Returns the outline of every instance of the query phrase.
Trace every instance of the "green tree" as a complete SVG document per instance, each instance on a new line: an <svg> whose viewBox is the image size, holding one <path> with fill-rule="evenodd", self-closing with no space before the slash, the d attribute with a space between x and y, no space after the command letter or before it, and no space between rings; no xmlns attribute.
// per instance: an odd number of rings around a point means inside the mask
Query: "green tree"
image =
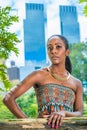
<svg viewBox="0 0 87 130"><path fill-rule="evenodd" d="M84 7L83 12L87 18L87 0L79 0L79 3L85 3Z"/></svg>
<svg viewBox="0 0 87 130"><path fill-rule="evenodd" d="M81 81L86 80L87 80L87 72L86 74L87 66L87 44L83 42L83 43L70 44L72 45L70 46L71 52L70 57L72 62L72 66L73 70L72 68L72 74L81 80Z"/></svg>
<svg viewBox="0 0 87 130"><path fill-rule="evenodd" d="M17 33L14 33L10 32L10 28L12 24L13 25L14 22L18 22L19 20L18 16L14 15L12 15L12 8L8 6L4 8L0 7L0 82L3 82L5 87L6 87L6 91L10 86L11 88L11 84L10 82L7 78L6 73L7 75L7 65L6 67L5 62L9 57L12 52L13 52L17 55L19 54L18 49L16 46L20 41L19 40L16 34Z"/></svg>

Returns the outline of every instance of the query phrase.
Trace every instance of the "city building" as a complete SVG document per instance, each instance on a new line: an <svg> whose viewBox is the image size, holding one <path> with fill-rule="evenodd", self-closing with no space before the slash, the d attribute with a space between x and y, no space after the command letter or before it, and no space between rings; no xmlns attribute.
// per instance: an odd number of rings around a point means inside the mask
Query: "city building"
<svg viewBox="0 0 87 130"><path fill-rule="evenodd" d="M25 4L25 8L26 16L23 22L24 36L24 57L25 65L20 67L20 80L22 80L29 74L33 71L42 67L42 66L46 66L46 43L45 45L46 41L46 23L47 25L46 9L44 3L34 3L36 2L32 3L30 2Z"/></svg>
<svg viewBox="0 0 87 130"><path fill-rule="evenodd" d="M68 40L70 44L71 43L76 43L80 42L80 29L78 21L77 12L76 6L70 6L66 5L68 6L62 5L60 5L59 8L59 13L60 21L61 35L65 36Z"/></svg>
<svg viewBox="0 0 87 130"><path fill-rule="evenodd" d="M25 61L31 61L42 62L42 61L46 62L46 55L45 40L45 27L46 17L44 8L44 4L32 3L26 3L25 10L26 8L26 17L23 22L24 36L24 49Z"/></svg>
<svg viewBox="0 0 87 130"><path fill-rule="evenodd" d="M15 62L13 61L11 61L11 68L10 66L7 70L7 73L9 80L20 80L20 71L18 67L16 65L15 67Z"/></svg>

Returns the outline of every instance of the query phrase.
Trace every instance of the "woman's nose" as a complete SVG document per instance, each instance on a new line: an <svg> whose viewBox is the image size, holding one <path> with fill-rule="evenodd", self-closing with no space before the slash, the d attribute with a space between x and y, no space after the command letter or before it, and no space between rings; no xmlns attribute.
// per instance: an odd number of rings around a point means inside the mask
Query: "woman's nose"
<svg viewBox="0 0 87 130"><path fill-rule="evenodd" d="M52 49L52 53L56 53L57 51L55 47Z"/></svg>

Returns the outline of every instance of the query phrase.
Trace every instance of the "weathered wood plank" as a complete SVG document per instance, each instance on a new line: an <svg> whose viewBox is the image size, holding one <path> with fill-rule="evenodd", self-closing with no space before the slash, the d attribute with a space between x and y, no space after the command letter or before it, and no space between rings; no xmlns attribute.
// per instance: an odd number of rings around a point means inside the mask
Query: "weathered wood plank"
<svg viewBox="0 0 87 130"><path fill-rule="evenodd" d="M56 130L52 128L48 125L47 124L47 119L39 118L35 119L19 119L11 120L13 119L9 120L0 120L0 130L42 130L40 129L45 130L49 130L51 128L52 130ZM61 125L58 129L59 130L87 130L87 117L68 117L70 118L65 118L63 121L62 127Z"/></svg>

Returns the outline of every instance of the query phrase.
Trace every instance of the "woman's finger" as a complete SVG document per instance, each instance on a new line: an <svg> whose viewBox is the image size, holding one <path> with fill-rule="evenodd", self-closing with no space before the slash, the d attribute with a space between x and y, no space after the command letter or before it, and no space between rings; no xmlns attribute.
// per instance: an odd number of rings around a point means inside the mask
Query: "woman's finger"
<svg viewBox="0 0 87 130"><path fill-rule="evenodd" d="M52 128L55 128L56 127L56 123L59 115L58 114L54 114L52 122Z"/></svg>
<svg viewBox="0 0 87 130"><path fill-rule="evenodd" d="M53 114L49 116L48 124L49 126L52 122L54 114L53 116Z"/></svg>

